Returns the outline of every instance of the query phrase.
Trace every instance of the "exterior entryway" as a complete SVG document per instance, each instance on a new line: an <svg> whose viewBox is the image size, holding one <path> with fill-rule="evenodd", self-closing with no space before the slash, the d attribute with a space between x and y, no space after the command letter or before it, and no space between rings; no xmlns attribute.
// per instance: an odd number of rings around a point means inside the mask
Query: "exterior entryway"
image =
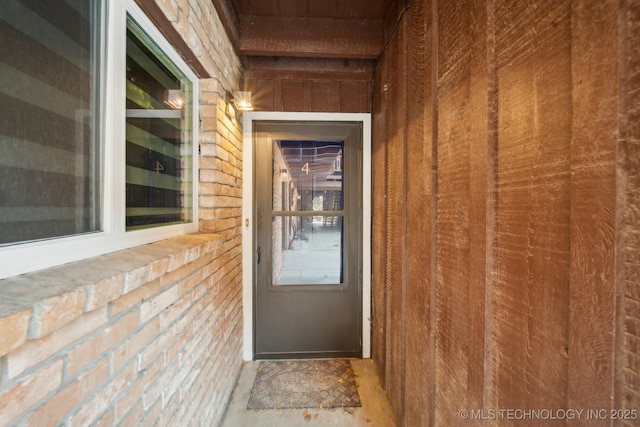
<svg viewBox="0 0 640 427"><path fill-rule="evenodd" d="M362 258L362 122L288 122L256 121L254 125L256 231L254 247L255 283L255 358L362 357Z"/></svg>

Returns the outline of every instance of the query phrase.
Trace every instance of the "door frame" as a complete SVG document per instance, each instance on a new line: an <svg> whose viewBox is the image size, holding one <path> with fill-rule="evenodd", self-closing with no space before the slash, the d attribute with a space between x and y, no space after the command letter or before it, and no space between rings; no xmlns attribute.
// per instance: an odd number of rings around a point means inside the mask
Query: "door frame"
<svg viewBox="0 0 640 427"><path fill-rule="evenodd" d="M242 236L243 330L243 360L248 361L254 359L254 265L253 260L255 228L254 181L254 121L284 121L315 122L360 122L362 126L362 247L362 358L371 358L371 115L367 113L315 113L293 112L245 112L242 117L243 133L243 167Z"/></svg>

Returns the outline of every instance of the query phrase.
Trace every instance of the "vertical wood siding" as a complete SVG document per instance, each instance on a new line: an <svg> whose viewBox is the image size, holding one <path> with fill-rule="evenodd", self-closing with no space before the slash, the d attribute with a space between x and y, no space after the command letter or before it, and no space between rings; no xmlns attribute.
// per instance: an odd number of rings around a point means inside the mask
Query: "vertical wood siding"
<svg viewBox="0 0 640 427"><path fill-rule="evenodd" d="M385 171L386 157L385 143L386 139L384 132L386 128L386 121L385 112L382 108L386 94L383 83L375 86L372 119L372 176L372 217L376 218L372 225L372 336L377 337L372 342L372 357L378 368L379 372L384 373L385 349L384 335L385 323L385 310L386 304L384 280L385 276L386 235L386 175ZM375 77L376 81L381 81L386 78L386 63L381 63L377 69ZM384 381L385 375L383 374L380 381Z"/></svg>
<svg viewBox="0 0 640 427"><path fill-rule="evenodd" d="M407 105L406 114L407 127L406 132L406 176L415 178L406 180L406 290L405 388L409 391L405 396L404 409L407 425L428 425L430 419L429 364L430 359L429 347L430 314L429 295L431 278L429 272L431 253L431 240L425 237L431 235L431 197L433 184L431 175L433 130L430 115L432 87L430 80L422 76L430 76L432 72L429 40L432 36L431 26L426 24L431 15L430 0L419 0L416 5L425 5L417 9L415 14L410 15L404 28L407 39L407 69L419 71L406 74ZM419 394L410 390L422 390Z"/></svg>
<svg viewBox="0 0 640 427"><path fill-rule="evenodd" d="M614 373L617 380L617 385L614 403L619 407L631 409L640 407L640 225L640 155L640 1L630 0L621 2L627 8L619 16L618 27L624 30L619 32L618 46L622 49L618 56L619 71L618 125L620 129L613 133L617 138L617 159L616 194L618 201L616 208L616 233L618 264L615 270L616 296L621 302L615 315L620 321L616 343L621 350L615 353L620 363ZM634 421L627 421L624 426L632 426Z"/></svg>
<svg viewBox="0 0 640 427"><path fill-rule="evenodd" d="M374 311L373 354L401 426L460 425L459 409L469 409L469 425L510 424L497 412L495 420L472 419L472 409L640 409L640 244L639 151L640 0L514 2L505 0L413 0L376 69L373 96L374 145L373 278ZM545 425L565 425L565 419L545 421ZM607 421L614 425L633 425L633 421ZM576 424L590 423L585 414Z"/></svg>

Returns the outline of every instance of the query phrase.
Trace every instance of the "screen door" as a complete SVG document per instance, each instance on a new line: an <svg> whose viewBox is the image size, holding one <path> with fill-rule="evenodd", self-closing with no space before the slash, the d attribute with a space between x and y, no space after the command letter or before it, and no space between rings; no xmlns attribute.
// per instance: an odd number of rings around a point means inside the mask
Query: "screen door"
<svg viewBox="0 0 640 427"><path fill-rule="evenodd" d="M255 197L257 220L255 247L255 358L360 357L362 353L361 334L361 241L362 168L361 164L362 132L360 123L328 123L255 122Z"/></svg>

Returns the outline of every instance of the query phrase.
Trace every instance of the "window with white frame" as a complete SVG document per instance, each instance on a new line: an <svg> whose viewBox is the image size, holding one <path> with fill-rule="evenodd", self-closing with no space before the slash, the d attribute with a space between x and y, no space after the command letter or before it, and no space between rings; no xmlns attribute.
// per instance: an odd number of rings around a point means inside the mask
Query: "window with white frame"
<svg viewBox="0 0 640 427"><path fill-rule="evenodd" d="M192 82L157 45L133 18L129 17L127 22L126 111L126 229L131 230L166 224L189 222L192 202L191 179L191 162Z"/></svg>
<svg viewBox="0 0 640 427"><path fill-rule="evenodd" d="M179 55L132 0L6 0L0 9L0 278L88 257L194 231L197 227L195 199L197 178L197 77Z"/></svg>

